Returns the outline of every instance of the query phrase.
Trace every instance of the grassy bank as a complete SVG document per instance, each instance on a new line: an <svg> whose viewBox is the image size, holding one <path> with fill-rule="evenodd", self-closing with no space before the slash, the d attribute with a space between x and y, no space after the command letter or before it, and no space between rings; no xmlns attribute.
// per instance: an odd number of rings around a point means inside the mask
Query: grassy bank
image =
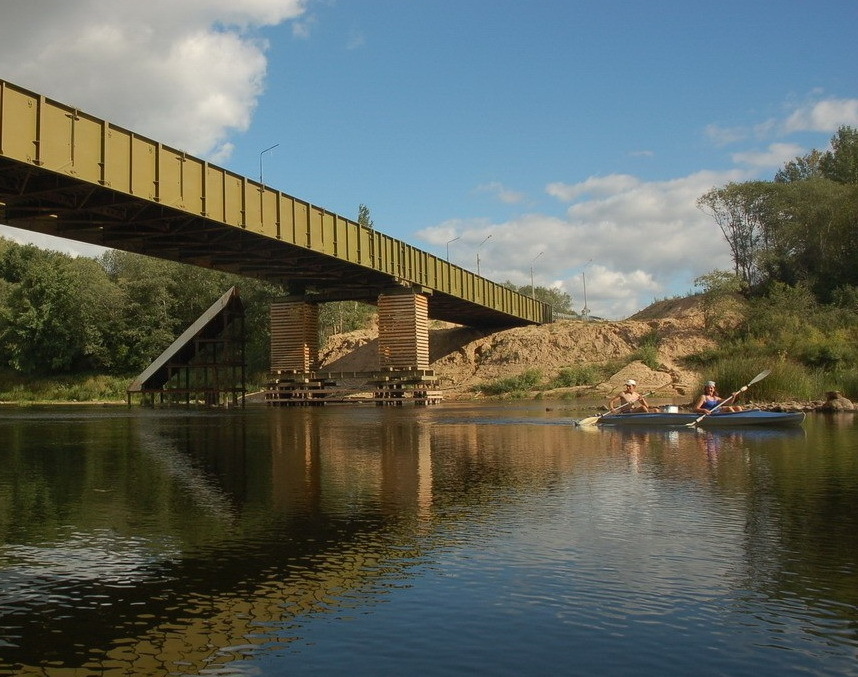
<svg viewBox="0 0 858 677"><path fill-rule="evenodd" d="M823 371L785 360L769 359L762 357L726 357L710 359L702 370L706 377L717 382L722 395L737 391L751 381L764 369L769 369L771 374L753 385L747 396L757 402L812 401L824 399L828 391L839 391L849 399L858 400L858 370ZM579 386L596 386L621 368L623 363L616 362L605 365L586 365L579 368L565 369L552 378L545 378L539 370L526 370L520 374L478 384L472 390L485 396L509 399L523 399L541 396L544 391ZM581 390L567 397L586 396L586 390Z"/></svg>
<svg viewBox="0 0 858 677"><path fill-rule="evenodd" d="M64 375L60 377L27 377L8 369L0 370L0 403L24 405L28 404L73 403L126 403L126 390L136 376L113 376L97 374ZM262 389L266 381L266 375L262 374L247 383L247 392L254 392Z"/></svg>
<svg viewBox="0 0 858 677"><path fill-rule="evenodd" d="M134 377L121 377L85 374L81 375L65 375L61 377L26 377L10 370L3 370L0 374L0 401L7 403L26 404L56 402L111 402L124 403L126 399L126 389Z"/></svg>

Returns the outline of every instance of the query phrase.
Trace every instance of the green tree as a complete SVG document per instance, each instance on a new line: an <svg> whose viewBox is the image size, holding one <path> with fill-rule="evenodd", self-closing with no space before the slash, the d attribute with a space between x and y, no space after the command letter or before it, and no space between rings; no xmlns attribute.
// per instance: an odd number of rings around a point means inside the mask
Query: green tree
<svg viewBox="0 0 858 677"><path fill-rule="evenodd" d="M694 281L694 286L703 289L703 301L704 323L708 330L717 327L719 323L733 313L738 312L740 307L739 296L745 289L745 282L734 273L727 271L716 270L698 277Z"/></svg>
<svg viewBox="0 0 858 677"><path fill-rule="evenodd" d="M831 141L831 149L823 154L820 159L820 169L824 177L842 184L858 184L858 129L848 126L841 126Z"/></svg>
<svg viewBox="0 0 858 677"><path fill-rule="evenodd" d="M829 302L835 289L843 285L852 286L858 284L858 272L854 263L858 258L858 185L843 184L824 178L815 178L782 185L770 195L771 211L767 221L768 247L757 260L767 282L780 281L792 285L805 282L820 300Z"/></svg>
<svg viewBox="0 0 858 677"><path fill-rule="evenodd" d="M813 150L805 156L795 158L794 160L787 162L783 168L776 173L774 180L778 183L785 183L804 180L821 177L823 175L820 167L820 163L823 153L818 150Z"/></svg>
<svg viewBox="0 0 858 677"><path fill-rule="evenodd" d="M376 307L362 302L354 301L340 301L321 304L319 316L320 341L322 345L330 336L366 328L370 326L373 317L377 312Z"/></svg>
<svg viewBox="0 0 858 677"><path fill-rule="evenodd" d="M246 359L250 373L268 371L270 356L270 304L287 293L282 286L194 266L117 251L108 251L100 261L123 294L125 299L122 338L116 350L127 370L136 371L143 369L225 292L232 286L237 286L245 307Z"/></svg>
<svg viewBox="0 0 858 677"><path fill-rule="evenodd" d="M551 306L555 313L570 315L575 314L572 304L574 303L571 295L557 288L549 288L538 286L533 288L529 285L519 287L510 281L505 281L502 286L526 296L532 297Z"/></svg>
<svg viewBox="0 0 858 677"><path fill-rule="evenodd" d="M374 225L370 215L370 209L364 204L360 204L358 212L358 224L363 227L373 229Z"/></svg>
<svg viewBox="0 0 858 677"><path fill-rule="evenodd" d="M102 256L101 263L123 297L122 315L119 321L121 327L117 333L116 358L118 367L127 371L136 372L142 370L166 348L183 329L177 310L179 302L169 281L172 276L171 271L175 263L125 252L110 250Z"/></svg>
<svg viewBox="0 0 858 677"><path fill-rule="evenodd" d="M746 285L752 287L760 281L759 261L768 244L767 221L770 213L769 202L772 183L756 181L744 183L730 183L721 188L714 188L698 199L698 207L711 215L720 229L731 250L735 274L741 278Z"/></svg>
<svg viewBox="0 0 858 677"><path fill-rule="evenodd" d="M6 364L23 373L37 374L109 368L112 359L106 329L117 315L120 301L103 269L92 259L76 259L60 253L40 250L32 245L5 249L0 262L0 273L6 281L5 302L0 311L0 339Z"/></svg>

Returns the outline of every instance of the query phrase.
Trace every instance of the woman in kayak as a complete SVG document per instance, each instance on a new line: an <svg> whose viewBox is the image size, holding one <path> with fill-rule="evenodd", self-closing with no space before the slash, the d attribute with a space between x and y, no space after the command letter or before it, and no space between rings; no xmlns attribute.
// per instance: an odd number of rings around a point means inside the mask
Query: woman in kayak
<svg viewBox="0 0 858 677"><path fill-rule="evenodd" d="M719 396L716 389L716 385L714 381L708 381L705 385L703 391L694 406L694 411L703 414L707 414L716 407L719 411L730 412L742 411L742 407L737 405L735 406L717 406L722 402L726 399Z"/></svg>

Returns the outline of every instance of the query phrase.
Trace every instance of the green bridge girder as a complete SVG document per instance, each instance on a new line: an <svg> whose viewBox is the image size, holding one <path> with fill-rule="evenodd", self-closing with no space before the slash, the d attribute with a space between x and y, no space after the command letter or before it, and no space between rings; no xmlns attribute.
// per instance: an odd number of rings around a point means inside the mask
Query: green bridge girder
<svg viewBox="0 0 858 677"><path fill-rule="evenodd" d="M257 182L0 79L0 223L50 235L286 284L292 292L319 292L319 300L358 300L374 303L382 291L404 286L429 295L429 317L476 327L500 327L551 322L551 307L389 236Z"/></svg>

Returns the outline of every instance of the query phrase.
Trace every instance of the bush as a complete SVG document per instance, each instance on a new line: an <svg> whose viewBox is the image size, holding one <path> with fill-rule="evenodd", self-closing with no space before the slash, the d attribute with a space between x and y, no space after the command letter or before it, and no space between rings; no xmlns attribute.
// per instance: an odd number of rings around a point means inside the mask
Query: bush
<svg viewBox="0 0 858 677"><path fill-rule="evenodd" d="M707 378L716 381L720 395L726 396L746 385L759 373L768 367L771 371L768 376L751 386L747 392L741 399L760 401L775 401L796 399L803 400L821 399L826 391L833 388L833 379L819 371L812 371L799 364L786 360L778 361L768 366L764 360L752 357L724 358L713 363L709 366Z"/></svg>
<svg viewBox="0 0 858 677"><path fill-rule="evenodd" d="M559 372L548 384L548 388L561 388L595 384L602 380L602 372L597 366L590 364L573 367L563 368Z"/></svg>
<svg viewBox="0 0 858 677"><path fill-rule="evenodd" d="M508 394L518 395L534 390L540 383L542 379L541 371L532 369L515 376L482 383L474 387L473 390L492 396Z"/></svg>
<svg viewBox="0 0 858 677"><path fill-rule="evenodd" d="M645 364L649 368L654 370L658 369L659 364L658 353L658 348L661 341L661 337L656 331L652 331L641 338L638 349L630 356L629 361L639 361Z"/></svg>
<svg viewBox="0 0 858 677"><path fill-rule="evenodd" d="M630 361L640 361L652 370L657 370L659 366L658 351L657 345L651 344L646 344L640 346L630 357Z"/></svg>

